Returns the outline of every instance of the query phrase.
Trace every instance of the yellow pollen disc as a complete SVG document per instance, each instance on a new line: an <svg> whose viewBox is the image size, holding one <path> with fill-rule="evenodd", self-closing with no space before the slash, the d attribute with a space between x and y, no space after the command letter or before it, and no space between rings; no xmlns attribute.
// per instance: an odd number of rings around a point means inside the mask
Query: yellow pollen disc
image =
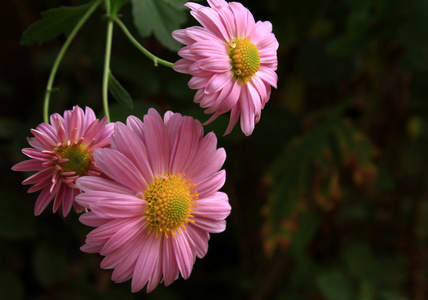
<svg viewBox="0 0 428 300"><path fill-rule="evenodd" d="M168 238L169 233L174 237L177 231L181 235L180 228L186 229L185 225L189 222L194 222L192 213L198 212L192 209L197 207L196 202L198 196L197 191L191 192L195 185L190 184L190 179L186 181L184 173L175 175L168 175L156 177L143 194L144 199L147 203L146 208L145 215L149 229L149 234L153 232L156 236L164 234Z"/></svg>
<svg viewBox="0 0 428 300"><path fill-rule="evenodd" d="M256 72L260 70L260 55L257 48L248 38L243 39L234 39L228 46L228 53L231 60L232 71L235 79L240 80L245 83L248 83Z"/></svg>
<svg viewBox="0 0 428 300"><path fill-rule="evenodd" d="M86 146L78 145L73 144L68 146L61 146L54 149L62 158L68 159L68 161L57 164L61 167L61 172L75 172L77 175L82 176L86 174L91 164L92 154L86 150Z"/></svg>

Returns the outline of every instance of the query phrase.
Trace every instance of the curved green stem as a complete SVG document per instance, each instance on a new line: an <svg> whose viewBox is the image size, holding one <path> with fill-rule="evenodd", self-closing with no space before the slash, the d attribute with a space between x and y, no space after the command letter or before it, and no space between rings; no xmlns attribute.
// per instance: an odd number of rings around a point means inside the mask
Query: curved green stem
<svg viewBox="0 0 428 300"><path fill-rule="evenodd" d="M61 61L66 51L77 33L84 24L100 4L103 0L95 0L88 10L81 18L75 26L66 40L64 44L60 50L52 67L48 80L45 93L44 99L44 103L43 114L44 122L48 123L49 119L49 107L50 95L53 91L52 87L55 76Z"/></svg>
<svg viewBox="0 0 428 300"><path fill-rule="evenodd" d="M110 15L110 0L106 0L106 9L108 17L107 30L106 40L105 53L104 65L103 76L102 93L103 99L103 106L105 115L107 118L107 122L110 122L110 118L108 104L108 81L110 70L111 48L112 44L113 28L113 21Z"/></svg>
<svg viewBox="0 0 428 300"><path fill-rule="evenodd" d="M134 46L135 46L145 55L154 62L154 65L158 67L158 63L167 67L173 67L174 64L165 60L161 59L154 55L142 46L131 34L128 30L125 25L120 19L116 18L114 18L114 22L119 25L119 26Z"/></svg>

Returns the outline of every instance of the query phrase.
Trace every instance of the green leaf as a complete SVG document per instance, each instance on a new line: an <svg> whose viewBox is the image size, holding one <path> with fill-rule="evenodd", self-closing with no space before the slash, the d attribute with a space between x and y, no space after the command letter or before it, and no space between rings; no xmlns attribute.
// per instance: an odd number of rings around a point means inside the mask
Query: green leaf
<svg viewBox="0 0 428 300"><path fill-rule="evenodd" d="M369 248L366 244L360 243L352 245L344 251L344 260L351 274L356 278L360 280L375 280L378 275L379 269L379 265L373 256Z"/></svg>
<svg viewBox="0 0 428 300"><path fill-rule="evenodd" d="M343 273L338 270L332 270L323 273L319 275L316 281L319 288L327 300L340 300L349 299L347 300L356 299L351 295L356 295L352 288L350 283Z"/></svg>
<svg viewBox="0 0 428 300"><path fill-rule="evenodd" d="M156 38L166 47L174 52L180 48L181 44L176 41L172 38L172 31L178 29L186 20L187 16L187 12L181 0L132 0L132 8L135 26L136 26L141 36L146 37L153 33Z"/></svg>
<svg viewBox="0 0 428 300"><path fill-rule="evenodd" d="M41 19L32 25L25 31L21 40L21 44L32 44L36 42L41 44L54 38L63 33L67 35L73 28L85 12L89 9L91 2L80 6L70 7L63 7L55 8L42 12L42 19Z"/></svg>
<svg viewBox="0 0 428 300"><path fill-rule="evenodd" d="M108 83L108 87L110 92L113 96L118 102L119 103L127 107L132 109L133 107L133 102L131 97L129 94L115 78L112 74L113 73L109 72Z"/></svg>
<svg viewBox="0 0 428 300"><path fill-rule="evenodd" d="M130 1L128 0L111 0L111 15L116 15L123 5L124 5Z"/></svg>

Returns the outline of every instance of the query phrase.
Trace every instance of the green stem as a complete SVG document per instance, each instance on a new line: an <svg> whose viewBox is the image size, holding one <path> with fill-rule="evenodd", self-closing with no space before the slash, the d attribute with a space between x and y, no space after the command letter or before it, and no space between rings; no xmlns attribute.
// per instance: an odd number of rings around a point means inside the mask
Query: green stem
<svg viewBox="0 0 428 300"><path fill-rule="evenodd" d="M88 10L82 17L75 26L66 40L60 51L57 56L49 76L46 88L44 100L44 105L43 112L44 122L48 124L49 118L49 108L50 94L53 92L52 87L55 76L61 61L66 51L77 33L84 24L100 4L103 0L96 0Z"/></svg>
<svg viewBox="0 0 428 300"><path fill-rule="evenodd" d="M119 25L119 26L134 46L135 46L145 55L154 62L154 65L158 67L158 63L167 67L173 67L174 64L165 60L161 59L154 55L142 46L131 34L128 30L125 25L120 19L116 18L114 18L114 22Z"/></svg>
<svg viewBox="0 0 428 300"><path fill-rule="evenodd" d="M110 15L110 1L106 0L106 9L108 17L107 30L104 65L103 78L102 94L103 98L103 106L105 115L107 118L107 122L110 122L110 118L108 104L108 81L110 70L111 48L112 44L113 28L113 21Z"/></svg>

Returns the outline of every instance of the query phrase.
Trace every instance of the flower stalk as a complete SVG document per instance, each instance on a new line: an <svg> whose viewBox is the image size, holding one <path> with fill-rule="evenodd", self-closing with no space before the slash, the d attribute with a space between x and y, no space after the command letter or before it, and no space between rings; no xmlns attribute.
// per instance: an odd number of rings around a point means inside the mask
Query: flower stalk
<svg viewBox="0 0 428 300"><path fill-rule="evenodd" d="M123 22L118 18L114 18L114 22L119 26L128 38L132 44L151 60L152 60L155 66L161 65L172 68L174 64L165 60L161 59L154 55L142 46L132 35L128 30Z"/></svg>
<svg viewBox="0 0 428 300"><path fill-rule="evenodd" d="M78 32L81 28L86 22L99 5L101 4L102 0L97 0L93 2L93 3L85 14L81 18L76 24L60 50L56 58L50 73L47 84L44 99L43 117L45 123L49 123L49 110L50 96L54 89L52 88L56 73L66 51L74 38Z"/></svg>

